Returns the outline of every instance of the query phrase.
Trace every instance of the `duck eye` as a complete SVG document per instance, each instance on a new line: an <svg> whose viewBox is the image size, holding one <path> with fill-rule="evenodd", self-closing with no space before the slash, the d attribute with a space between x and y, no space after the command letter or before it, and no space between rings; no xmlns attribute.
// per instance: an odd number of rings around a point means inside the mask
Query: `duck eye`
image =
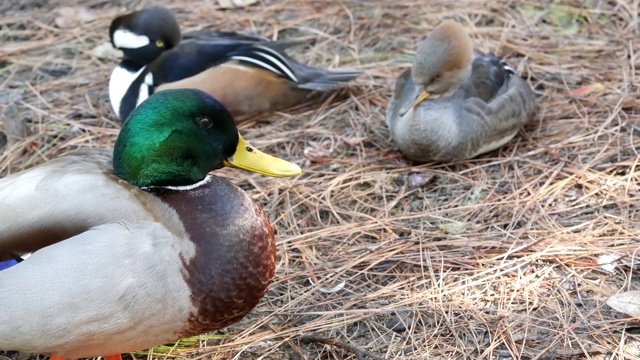
<svg viewBox="0 0 640 360"><path fill-rule="evenodd" d="M435 76L432 80L432 82L436 82L440 80L441 78L441 74L439 74Z"/></svg>
<svg viewBox="0 0 640 360"><path fill-rule="evenodd" d="M213 120L212 122L211 118L204 116L206 117L203 117L198 120L198 126L199 126L203 128L211 128L212 124L213 126Z"/></svg>
<svg viewBox="0 0 640 360"><path fill-rule="evenodd" d="M163 48L165 45L165 43L161 40L157 40L155 44L156 44L157 47Z"/></svg>

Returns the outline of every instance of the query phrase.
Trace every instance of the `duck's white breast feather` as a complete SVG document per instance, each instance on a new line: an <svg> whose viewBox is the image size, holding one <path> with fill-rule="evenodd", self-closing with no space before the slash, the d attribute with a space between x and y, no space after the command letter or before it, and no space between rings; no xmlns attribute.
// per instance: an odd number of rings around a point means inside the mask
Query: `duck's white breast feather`
<svg viewBox="0 0 640 360"><path fill-rule="evenodd" d="M115 113L119 116L119 112L122 100L131 85L140 74L144 71L146 66L135 72L132 72L118 65L113 71L111 75L108 88L109 88L109 96L112 107ZM146 84L142 84L136 104L137 105L143 101L148 97L148 92Z"/></svg>

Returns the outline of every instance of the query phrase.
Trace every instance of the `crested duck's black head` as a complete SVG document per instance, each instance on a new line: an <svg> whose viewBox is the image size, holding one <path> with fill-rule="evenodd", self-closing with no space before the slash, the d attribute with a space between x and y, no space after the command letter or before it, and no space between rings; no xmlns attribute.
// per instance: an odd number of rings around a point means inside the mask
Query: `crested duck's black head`
<svg viewBox="0 0 640 360"><path fill-rule="evenodd" d="M109 31L112 45L116 48L124 51L124 59L136 62L142 65L148 64L154 60L163 52L176 46L180 41L181 37L181 33L179 25L173 13L168 9L161 7L152 7L120 16L113 20L110 26Z"/></svg>

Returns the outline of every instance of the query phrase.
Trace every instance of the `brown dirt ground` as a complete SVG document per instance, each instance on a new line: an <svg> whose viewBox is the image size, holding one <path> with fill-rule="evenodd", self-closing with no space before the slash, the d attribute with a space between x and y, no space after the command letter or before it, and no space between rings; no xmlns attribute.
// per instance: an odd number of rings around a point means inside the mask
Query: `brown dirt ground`
<svg viewBox="0 0 640 360"><path fill-rule="evenodd" d="M313 41L290 52L297 59L316 66L358 68L366 73L353 85L334 96L317 96L295 109L256 118L240 127L243 135L257 147L302 165L304 174L296 179L274 179L227 169L217 171L251 193L270 216L277 233L278 267L274 283L262 303L243 321L226 329L220 340L201 341L170 352L170 356L218 359L357 359L370 355L387 359L576 359L633 358L640 354L638 322L604 304L610 295L640 288L635 255L639 244L638 121L640 116L639 1L451 1L329 1L299 0L263 1L249 8L221 11L214 1L80 1L12 0L0 4L0 109L9 120L0 130L13 133L23 119L27 124L28 135L0 148L0 176L16 172L77 148L112 147L120 125L110 108L107 92L108 76L118 60L99 58L93 49L108 41L107 27L115 14L155 4L173 8L186 31L205 27L252 32L278 38L310 37ZM385 109L397 75L408 66L419 41L444 18L454 18L468 26L478 50L498 52L532 84L542 105L539 114L517 137L501 149L472 160L448 164L414 164L397 154L385 123ZM59 6L88 6L95 19L69 28L57 27ZM617 259L612 273L599 266L598 259L609 253ZM604 86L598 91L580 96L573 91L599 82Z"/></svg>

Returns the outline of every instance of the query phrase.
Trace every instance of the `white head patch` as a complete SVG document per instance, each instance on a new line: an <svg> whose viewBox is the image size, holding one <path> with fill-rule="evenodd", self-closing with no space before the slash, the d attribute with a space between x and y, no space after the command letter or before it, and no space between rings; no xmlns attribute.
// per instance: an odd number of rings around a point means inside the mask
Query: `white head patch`
<svg viewBox="0 0 640 360"><path fill-rule="evenodd" d="M154 86L153 75L150 71L145 77L145 84L147 84L149 86Z"/></svg>
<svg viewBox="0 0 640 360"><path fill-rule="evenodd" d="M142 47L147 45L151 42L148 37L143 35L139 35L125 29L119 29L114 32L113 37L113 43L116 48L120 48L133 49Z"/></svg>
<svg viewBox="0 0 640 360"><path fill-rule="evenodd" d="M117 66L112 72L109 83L109 95L111 104L115 113L121 118L120 109L121 103L128 89L135 80L146 67L143 67L136 72L131 72L120 66ZM136 102L139 103L148 97L148 90L146 94L141 94ZM141 87L141 92L149 87L143 84Z"/></svg>

